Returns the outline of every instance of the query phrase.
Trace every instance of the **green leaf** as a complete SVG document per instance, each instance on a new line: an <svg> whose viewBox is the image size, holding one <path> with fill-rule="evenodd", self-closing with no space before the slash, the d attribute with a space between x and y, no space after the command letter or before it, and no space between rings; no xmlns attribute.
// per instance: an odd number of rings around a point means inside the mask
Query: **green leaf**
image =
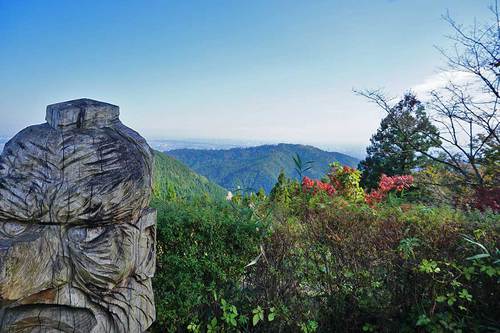
<svg viewBox="0 0 500 333"><path fill-rule="evenodd" d="M442 302L446 301L446 296L438 296L436 299L436 300L438 303L442 303Z"/></svg>
<svg viewBox="0 0 500 333"><path fill-rule="evenodd" d="M421 314L423 315L420 315L416 323L416 326L426 326L431 323L431 321L425 314Z"/></svg>
<svg viewBox="0 0 500 333"><path fill-rule="evenodd" d="M257 324L260 320L259 314L257 313L256 312L253 316L252 322L254 327L255 326L257 325Z"/></svg>
<svg viewBox="0 0 500 333"><path fill-rule="evenodd" d="M480 269L481 272L485 272L489 277L493 277L496 273L496 269L494 267L487 265L482 265Z"/></svg>
<svg viewBox="0 0 500 333"><path fill-rule="evenodd" d="M472 296L468 291L467 289L462 289L459 293L459 297L466 300L470 302L471 300L472 302Z"/></svg>
<svg viewBox="0 0 500 333"><path fill-rule="evenodd" d="M239 320L237 320L241 323L239 324L246 325L248 322L248 317L244 315L240 315L239 318Z"/></svg>
<svg viewBox="0 0 500 333"><path fill-rule="evenodd" d="M468 260L475 260L479 259L486 258L490 257L490 254L486 253L483 253L479 254L466 258Z"/></svg>
<svg viewBox="0 0 500 333"><path fill-rule="evenodd" d="M477 242L472 239L468 236L464 235L463 237L466 241L479 247L483 250L485 254L489 254L489 253L485 246L480 243Z"/></svg>

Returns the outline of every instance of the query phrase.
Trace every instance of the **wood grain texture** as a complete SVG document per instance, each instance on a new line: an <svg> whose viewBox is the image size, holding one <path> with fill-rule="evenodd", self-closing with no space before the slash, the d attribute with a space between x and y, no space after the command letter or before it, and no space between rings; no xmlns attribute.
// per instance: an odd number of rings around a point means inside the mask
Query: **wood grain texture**
<svg viewBox="0 0 500 333"><path fill-rule="evenodd" d="M151 192L153 159L151 149L140 135L122 124L119 119L119 107L110 104L87 99L81 99L47 106L47 123L26 128L7 143L0 158L0 332L145 332L155 319L154 300L151 281L155 268L156 212L148 207Z"/></svg>

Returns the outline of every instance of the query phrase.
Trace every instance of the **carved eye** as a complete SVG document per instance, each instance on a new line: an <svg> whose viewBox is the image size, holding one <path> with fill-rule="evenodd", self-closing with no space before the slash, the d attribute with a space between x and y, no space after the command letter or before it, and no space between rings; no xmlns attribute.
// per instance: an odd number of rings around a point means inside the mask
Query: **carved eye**
<svg viewBox="0 0 500 333"><path fill-rule="evenodd" d="M75 242L88 242L92 241L97 238L102 234L104 233L105 229L105 228L101 226L99 227L74 227L70 229L68 233L71 240Z"/></svg>
<svg viewBox="0 0 500 333"><path fill-rule="evenodd" d="M5 235L9 237L13 237L17 236L21 234L26 230L27 226L27 225L15 222L6 222L1 225L1 230Z"/></svg>

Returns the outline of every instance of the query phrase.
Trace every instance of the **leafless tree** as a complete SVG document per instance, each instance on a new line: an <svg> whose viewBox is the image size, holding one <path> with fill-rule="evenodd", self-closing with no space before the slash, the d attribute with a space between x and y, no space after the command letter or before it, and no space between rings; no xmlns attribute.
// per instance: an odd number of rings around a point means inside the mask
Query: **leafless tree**
<svg viewBox="0 0 500 333"><path fill-rule="evenodd" d="M453 44L451 48L437 48L447 61L447 65L444 69L450 76L448 83L443 87L430 92L430 98L426 105L427 109L440 132L438 137L428 138L434 140L438 149L431 151L420 151L420 153L448 167L459 174L465 184L480 187L485 185L484 174L481 167L487 149L500 149L500 126L498 105L500 100L500 15L497 1L490 8L492 16L492 21L486 24L480 24L476 22L470 27L465 27L455 22L448 13L443 17L453 30L453 34L447 37ZM355 91L373 102L387 112L391 113L391 107L387 98L381 91L375 90ZM407 137L409 145L412 137ZM403 134L405 129L400 128Z"/></svg>

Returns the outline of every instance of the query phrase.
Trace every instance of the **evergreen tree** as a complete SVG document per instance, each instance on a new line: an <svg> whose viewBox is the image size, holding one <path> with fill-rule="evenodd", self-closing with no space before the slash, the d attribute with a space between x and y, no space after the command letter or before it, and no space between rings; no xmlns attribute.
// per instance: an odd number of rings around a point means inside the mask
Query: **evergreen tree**
<svg viewBox="0 0 500 333"><path fill-rule="evenodd" d="M422 167L430 160L418 152L420 151L427 151L439 143L438 130L430 121L425 112L424 107L420 101L411 93L407 93L402 100L390 109L387 116L382 120L380 126L375 135L373 135L370 141L370 145L367 149L367 158L359 163L359 168L362 172L361 183L365 189L369 189L376 188L381 175L385 174L390 176L408 174L414 169Z"/></svg>
<svg viewBox="0 0 500 333"><path fill-rule="evenodd" d="M272 189L269 196L269 200L272 202L279 202L285 205L285 206L289 205L291 200L291 196L289 192L290 180L286 176L282 169L279 175L277 182Z"/></svg>

